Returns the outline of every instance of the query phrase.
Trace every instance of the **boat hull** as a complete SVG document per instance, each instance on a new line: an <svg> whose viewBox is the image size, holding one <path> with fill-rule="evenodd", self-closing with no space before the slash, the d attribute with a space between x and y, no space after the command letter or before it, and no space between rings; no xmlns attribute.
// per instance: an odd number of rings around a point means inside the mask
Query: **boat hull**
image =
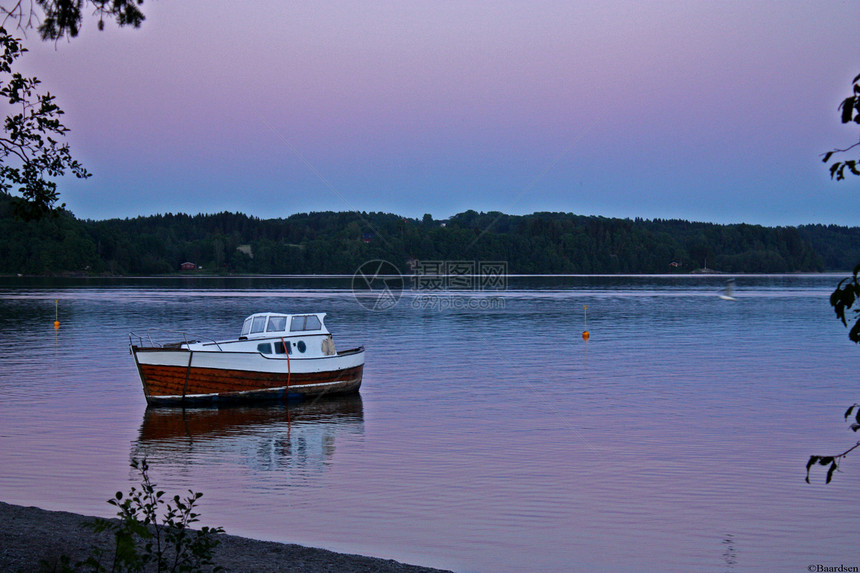
<svg viewBox="0 0 860 573"><path fill-rule="evenodd" d="M364 361L364 348L343 351L333 356L303 359L268 358L258 353L246 352L204 352L173 348L144 348L131 346L148 405L181 405L229 402L251 402L299 399L312 396L343 394L357 392L361 385Z"/></svg>

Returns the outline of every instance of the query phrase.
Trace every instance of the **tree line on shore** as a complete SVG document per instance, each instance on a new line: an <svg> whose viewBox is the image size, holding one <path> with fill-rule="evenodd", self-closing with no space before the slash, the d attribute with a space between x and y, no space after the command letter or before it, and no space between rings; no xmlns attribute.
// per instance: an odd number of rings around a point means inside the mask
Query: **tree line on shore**
<svg viewBox="0 0 860 573"><path fill-rule="evenodd" d="M705 268L728 273L772 273L844 271L860 259L860 227L809 225L794 227L768 227L746 224L727 225L673 220L620 219L562 213L539 213L520 215L466 211L441 222L428 215L419 220L386 213L322 212L303 213L280 219L262 219L238 213L157 215L130 219L79 220L66 210L34 222L15 218L11 204L0 199L0 273L46 275L76 273L123 275L167 274L180 272L182 263L193 263L199 272L245 274L352 274L365 261L383 258L406 271L410 261L505 261L508 273L688 273Z"/></svg>

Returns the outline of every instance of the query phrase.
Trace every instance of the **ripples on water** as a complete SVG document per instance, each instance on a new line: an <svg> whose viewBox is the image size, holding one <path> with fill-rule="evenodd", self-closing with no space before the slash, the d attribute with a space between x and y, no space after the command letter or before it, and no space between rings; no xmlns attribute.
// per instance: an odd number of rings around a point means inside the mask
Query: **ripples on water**
<svg viewBox="0 0 860 573"><path fill-rule="evenodd" d="M763 570L801 570L814 563L857 565L855 542L860 465L850 457L830 486L804 484L804 462L810 453L833 453L856 440L840 418L845 408L859 399L856 383L858 352L826 303L836 277L737 277L737 303L719 300L720 277L511 277L506 291L489 293L441 292L438 301L460 300L460 307L419 305L411 290L388 312L369 312L355 302L348 279L291 278L134 281L13 282L0 283L0 389L0 500L106 516L111 513L104 499L135 482L127 463L132 456L147 456L160 487L177 492L190 488L204 492L203 516L231 533L381 556L464 571L584 570L691 571ZM127 332L154 326L219 338L235 336L245 315L264 310L329 312L328 323L340 348L364 343L369 351L361 396L292 407L148 411L127 346ZM590 342L581 341L587 304ZM52 330L57 299L62 327Z"/></svg>

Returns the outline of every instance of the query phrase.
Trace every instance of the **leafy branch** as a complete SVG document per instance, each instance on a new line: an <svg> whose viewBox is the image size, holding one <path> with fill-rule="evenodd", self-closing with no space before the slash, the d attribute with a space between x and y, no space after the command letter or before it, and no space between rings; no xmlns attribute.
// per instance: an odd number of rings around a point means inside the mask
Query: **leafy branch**
<svg viewBox="0 0 860 573"><path fill-rule="evenodd" d="M844 279L838 283L837 287L830 297L830 303L833 307L838 319L847 327L848 325L846 316L846 312L860 299L860 279L857 274L860 274L860 264L854 267L853 276ZM856 343L860 343L860 304L852 310L856 317L855 323L849 332L849 339Z"/></svg>
<svg viewBox="0 0 860 573"><path fill-rule="evenodd" d="M811 455L806 466L806 483L810 483L810 471L815 465L828 466L825 483L830 484L833 475L838 469L840 464L848 454L860 446L860 440L855 445L849 448L842 453L830 456ZM856 433L860 428L860 404L855 403L847 409L844 415L846 422L856 408L855 422L850 425L851 429Z"/></svg>
<svg viewBox="0 0 860 573"><path fill-rule="evenodd" d="M19 40L9 35L4 28L0 28L0 45L2 49L0 56L0 95L13 110L5 119L0 137L0 193L10 195L14 192L20 194L20 200L16 204L16 214L26 220L37 219L52 211L58 199L57 184L53 179L64 175L67 170L80 179L91 176L80 163L71 156L68 144L57 141L70 130L59 121L63 113L50 93L39 94L36 89L40 82L36 77L28 78L13 70L13 64L26 50Z"/></svg>
<svg viewBox="0 0 860 573"><path fill-rule="evenodd" d="M146 18L138 6L143 5L143 0L18 0L8 7L0 6L0 15L4 16L3 27L9 19L17 22L17 28L23 32L37 25L42 39L57 41L63 37L72 38L79 34L84 17L84 7L90 7L93 15L98 16L98 29L103 31L105 18L114 19L119 26L131 26L138 29ZM38 16L41 10L42 17Z"/></svg>
<svg viewBox="0 0 860 573"><path fill-rule="evenodd" d="M830 303L834 310L838 319L847 327L849 322L846 313L853 308L856 319L849 332L849 339L856 343L860 343L860 305L854 307L855 302L860 298L860 263L854 267L853 276L840 281L830 297ZM829 484L835 471L837 471L840 463L851 452L860 446L860 440L842 453L832 456L811 455L806 466L806 482L810 484L810 470L816 465L828 467L825 483ZM853 88L852 95L843 100L839 106L842 124L853 122L860 125L860 74L852 80ZM831 178L839 181L845 178L846 168L854 175L860 176L857 160L835 161L830 167ZM856 409L855 422L850 425L853 432L860 430L860 404L855 403L846 410L844 417L846 421ZM835 149L823 155L823 162L828 163L835 153L845 153L860 145L859 142L844 149Z"/></svg>
<svg viewBox="0 0 860 573"><path fill-rule="evenodd" d="M15 21L18 29L23 32L32 27L38 22L38 17L35 4L33 0L18 0L8 7L4 6L0 6L0 12L3 16L2 26L5 27L7 22L11 19ZM29 9L24 8L28 3Z"/></svg>
<svg viewBox="0 0 860 573"><path fill-rule="evenodd" d="M841 111L841 121L843 124L850 123L860 124L860 74L852 80L853 87L853 91L852 95L846 98L840 103L839 108ZM860 160L849 159L851 160L837 161L833 162L829 168L831 178L840 181L845 179L845 173L846 169L852 174L856 176L860 176ZM822 155L824 163L828 163L835 154L847 152L860 145L860 140L858 142L844 149L834 149Z"/></svg>
<svg viewBox="0 0 860 573"><path fill-rule="evenodd" d="M56 179L63 176L68 172L81 179L91 176L84 167L72 157L68 144L58 141L70 131L60 121L63 112L50 93L37 93L40 82L36 77L25 77L13 70L13 62L26 51L19 39L14 38L6 31L5 24L14 22L18 30L25 33L36 25L43 40L55 40L76 37L81 29L85 9L90 9L93 16L98 16L98 29L103 30L105 18L111 18L120 26L140 27L145 18L139 7L144 0L16 0L0 5L0 50L0 96L7 101L11 109L3 124L3 133L0 137L0 194L10 195L17 194L15 214L25 220L39 219L48 213L55 213L58 196Z"/></svg>

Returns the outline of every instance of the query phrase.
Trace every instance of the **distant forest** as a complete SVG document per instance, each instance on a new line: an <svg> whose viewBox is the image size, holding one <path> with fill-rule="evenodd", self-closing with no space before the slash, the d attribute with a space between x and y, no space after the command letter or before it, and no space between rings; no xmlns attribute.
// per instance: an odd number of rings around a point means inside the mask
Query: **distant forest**
<svg viewBox="0 0 860 573"><path fill-rule="evenodd" d="M419 220L386 213L320 212L296 214L284 219L261 219L237 213L198 215L173 214L98 221L77 219L66 211L33 223L14 219L9 198L0 196L0 273L39 275L85 274L102 275L144 275L180 273L183 263L193 263L196 272L218 274L352 274L366 260L385 259L407 273L410 261L506 261L509 274L591 273L690 273L706 268L725 273L773 273L847 271L860 261L860 227L812 225L773 228L747 224L725 225L674 220L633 220L559 213L537 213L522 216L466 211L441 222L428 215Z"/></svg>

